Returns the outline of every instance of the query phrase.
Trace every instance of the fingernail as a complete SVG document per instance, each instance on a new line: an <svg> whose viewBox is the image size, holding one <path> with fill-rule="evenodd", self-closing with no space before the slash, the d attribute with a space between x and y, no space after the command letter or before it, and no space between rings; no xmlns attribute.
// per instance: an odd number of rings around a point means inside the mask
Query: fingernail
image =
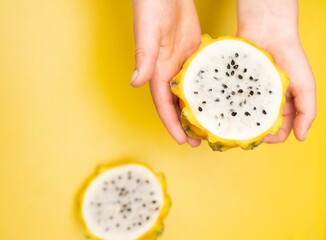
<svg viewBox="0 0 326 240"><path fill-rule="evenodd" d="M133 74L131 79L131 83L135 81L134 80L137 78L138 74L138 70L135 70Z"/></svg>
<svg viewBox="0 0 326 240"><path fill-rule="evenodd" d="M303 141L307 138L308 132L308 130L303 136Z"/></svg>

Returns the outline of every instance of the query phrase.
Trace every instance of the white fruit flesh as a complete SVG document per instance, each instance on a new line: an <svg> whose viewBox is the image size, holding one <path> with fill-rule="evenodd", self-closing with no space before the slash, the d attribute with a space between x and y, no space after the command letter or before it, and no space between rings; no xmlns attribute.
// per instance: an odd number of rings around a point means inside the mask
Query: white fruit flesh
<svg viewBox="0 0 326 240"><path fill-rule="evenodd" d="M144 166L136 164L128 164L112 168L102 173L91 182L84 195L82 206L82 213L86 226L92 234L101 239L110 240L129 240L136 239L151 229L155 223L158 217L164 201L161 184L154 174Z"/></svg>
<svg viewBox="0 0 326 240"><path fill-rule="evenodd" d="M184 83L184 90L186 99L199 123L214 135L227 139L243 140L253 138L263 133L270 128L278 117L282 98L282 86L280 77L277 70L271 61L260 51L249 44L235 40L223 40L212 43L205 48L193 59L186 73Z"/></svg>

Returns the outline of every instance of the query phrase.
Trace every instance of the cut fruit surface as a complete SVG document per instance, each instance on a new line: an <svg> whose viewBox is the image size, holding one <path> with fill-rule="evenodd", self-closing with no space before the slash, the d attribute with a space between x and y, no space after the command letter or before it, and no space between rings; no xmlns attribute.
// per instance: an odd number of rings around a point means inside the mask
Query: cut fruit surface
<svg viewBox="0 0 326 240"><path fill-rule="evenodd" d="M214 40L205 34L202 38L202 44L198 51L189 58L178 75L171 82L171 89L179 98L181 111L181 119L184 129L189 136L201 139L207 139L212 149L221 151L238 146L248 150L258 145L265 135L275 133L282 127L282 112L285 102L285 93L288 83L288 79L286 73L277 67L269 54L242 38L222 37Z"/></svg>
<svg viewBox="0 0 326 240"><path fill-rule="evenodd" d="M163 219L167 214L171 204L170 199L166 192L165 180L163 175L154 173L148 166L137 162L126 162L103 167L94 176L83 191L81 198L81 216L87 231L87 235L95 239L116 240L155 239L163 232Z"/></svg>

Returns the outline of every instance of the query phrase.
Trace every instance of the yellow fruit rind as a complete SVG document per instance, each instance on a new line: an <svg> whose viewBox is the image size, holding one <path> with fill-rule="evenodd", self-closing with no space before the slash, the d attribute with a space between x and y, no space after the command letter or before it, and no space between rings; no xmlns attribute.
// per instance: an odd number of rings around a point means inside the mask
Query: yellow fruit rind
<svg viewBox="0 0 326 240"><path fill-rule="evenodd" d="M97 237L87 228L86 224L82 215L82 204L85 192L91 182L98 176L102 173L112 168L129 164L136 164L141 165L145 167L151 171L157 178L161 184L164 202L159 214L157 220L150 230L143 235L134 240L155 240L163 234L164 228L164 224L163 222L169 211L172 205L171 199L167 192L167 188L166 181L165 177L163 173L156 173L152 168L145 164L137 161L131 160L122 160L104 165L99 165L91 176L88 177L77 194L77 203L78 217L82 223L84 227L85 233L85 237L89 239L98 240L104 240Z"/></svg>
<svg viewBox="0 0 326 240"><path fill-rule="evenodd" d="M259 145L264 137L269 134L276 134L281 128L283 124L283 119L282 114L286 99L285 98L285 93L289 84L289 79L287 73L279 68L274 62L270 54L269 53L253 44L246 39L229 36L223 36L213 40L209 35L205 34L201 38L202 42L199 48L184 64L181 70L170 83L172 92L179 98L179 104L181 112L181 120L182 126L187 135L194 138L207 140L211 148L215 151L224 151L236 147L240 147L245 150L249 149L253 149ZM244 140L227 139L219 137L210 132L199 123L185 97L183 89L184 80L187 70L191 63L197 55L200 52L211 43L222 40L236 40L244 42L254 47L263 53L271 62L277 70L282 84L282 100L280 106L279 114L273 125L268 130L256 137L250 139Z"/></svg>

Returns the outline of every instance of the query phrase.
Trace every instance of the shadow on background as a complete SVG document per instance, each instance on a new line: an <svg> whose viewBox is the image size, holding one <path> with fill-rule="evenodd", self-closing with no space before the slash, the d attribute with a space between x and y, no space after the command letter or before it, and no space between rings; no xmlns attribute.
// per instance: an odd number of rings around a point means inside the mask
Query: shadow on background
<svg viewBox="0 0 326 240"><path fill-rule="evenodd" d="M112 108L129 123L133 125L137 125L145 129L149 128L153 130L162 127L154 107L149 90L148 85L134 90L129 84L134 68L134 41L132 27L132 6L131 1L115 1L97 0L93 2L96 6L97 28L95 60L96 64L96 79L99 90L104 95L107 100L107 107ZM231 6L226 0L206 0L204 4L200 4L198 11L199 16L203 33L208 33L214 37L219 35L234 34L235 32L236 14L235 3ZM120 21L117 19L112 23L112 15L116 15L118 12L121 19L127 19L127 21ZM222 18L221 14L227 23L226 25L217 20ZM114 44L108 44L109 41Z"/></svg>

